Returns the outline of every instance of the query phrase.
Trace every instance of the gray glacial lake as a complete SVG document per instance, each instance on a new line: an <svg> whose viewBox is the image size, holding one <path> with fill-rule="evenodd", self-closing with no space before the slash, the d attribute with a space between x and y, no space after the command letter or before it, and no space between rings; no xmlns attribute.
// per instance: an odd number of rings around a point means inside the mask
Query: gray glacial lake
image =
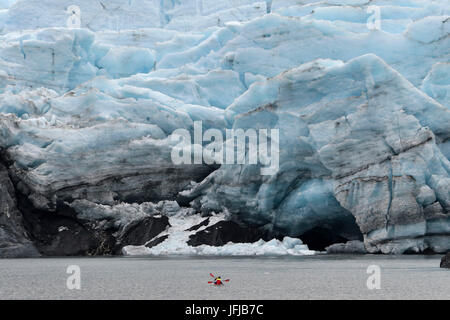
<svg viewBox="0 0 450 320"><path fill-rule="evenodd" d="M0 260L0 299L450 299L450 270L439 269L440 256L392 256L370 255L358 256L338 255L317 255L297 257L124 257L100 258L64 258L6 259ZM69 276L66 272L69 265L76 265L80 267L81 290L68 290L66 283ZM381 270L380 289L369 290L367 286L367 267L376 264ZM215 287L208 283L211 279L210 273L231 279L224 287Z"/></svg>

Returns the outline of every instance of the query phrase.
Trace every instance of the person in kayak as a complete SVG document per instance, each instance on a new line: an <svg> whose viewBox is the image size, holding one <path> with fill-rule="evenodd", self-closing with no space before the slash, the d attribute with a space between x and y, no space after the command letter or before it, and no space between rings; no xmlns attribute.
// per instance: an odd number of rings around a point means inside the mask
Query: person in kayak
<svg viewBox="0 0 450 320"><path fill-rule="evenodd" d="M211 283L215 285L219 286L224 284L224 282L228 282L231 280L228 280L230 279L222 280L221 276L215 277L214 275L210 273L211 277L215 278L214 279L214 281L210 281L207 283Z"/></svg>

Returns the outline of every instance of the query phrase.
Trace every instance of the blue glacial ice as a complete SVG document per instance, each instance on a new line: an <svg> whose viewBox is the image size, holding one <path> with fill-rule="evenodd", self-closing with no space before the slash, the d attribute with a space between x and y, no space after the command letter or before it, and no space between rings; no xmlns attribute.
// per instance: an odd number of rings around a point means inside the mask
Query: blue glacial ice
<svg viewBox="0 0 450 320"><path fill-rule="evenodd" d="M450 249L450 2L417 0L369 1L352 0L303 1L209 0L161 1L112 0L105 2L76 0L81 28L68 27L72 0L1 0L0 8L0 146L5 165L17 191L37 210L59 214L69 206L82 219L101 226L104 219L115 219L114 227L120 229L135 218L153 214L141 208L142 204L170 200L204 215L227 212L244 223L258 226L278 236L301 237L312 232L319 238L327 233L344 240L363 240L368 252L396 253L432 251L444 252ZM275 176L260 176L258 165L175 165L170 157L174 142L172 132L178 129L193 130L194 121L203 121L204 128L230 129L273 128L280 130L280 164ZM178 241L176 236L153 248L128 248L125 253L169 254L171 249L190 254L228 254L255 250L261 254L274 246L282 253L308 253L307 249L282 242L269 244L265 242L239 247L193 249ZM369 30L368 25L374 10L379 10L382 30Z"/></svg>

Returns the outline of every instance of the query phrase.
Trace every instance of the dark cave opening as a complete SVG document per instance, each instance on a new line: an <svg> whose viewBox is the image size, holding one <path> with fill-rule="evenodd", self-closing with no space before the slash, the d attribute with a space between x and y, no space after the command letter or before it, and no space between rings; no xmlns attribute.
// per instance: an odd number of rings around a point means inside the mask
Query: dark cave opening
<svg viewBox="0 0 450 320"><path fill-rule="evenodd" d="M363 240L363 236L355 222L353 226L346 225L346 232L340 228L332 227L315 227L307 231L298 237L303 241L303 243L307 244L310 250L321 251L325 251L326 247L327 247L333 244L341 243L345 243L352 240Z"/></svg>
<svg viewBox="0 0 450 320"><path fill-rule="evenodd" d="M325 251L325 248L333 244L338 243L344 243L350 240L350 239L345 238L330 229L320 227L316 227L304 233L304 234L299 237L303 242L303 243L307 244L309 249L319 251Z"/></svg>

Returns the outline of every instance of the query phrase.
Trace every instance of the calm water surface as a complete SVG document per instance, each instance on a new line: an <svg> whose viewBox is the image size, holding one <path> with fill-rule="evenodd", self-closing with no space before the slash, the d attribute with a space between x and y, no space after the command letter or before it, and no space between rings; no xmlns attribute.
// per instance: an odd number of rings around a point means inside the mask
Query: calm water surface
<svg viewBox="0 0 450 320"><path fill-rule="evenodd" d="M147 257L79 258L64 258L12 259L0 260L0 299L450 299L450 270L439 269L440 256L383 256L379 255L349 256L318 255L305 257L223 257L219 258L187 257L171 257L165 258ZM371 265L378 265L381 269L381 290L371 290L367 289L367 268ZM69 290L65 284L69 276L66 272L69 265L78 265L81 271L81 290ZM215 287L207 282L211 280L210 273L231 279L224 287Z"/></svg>

